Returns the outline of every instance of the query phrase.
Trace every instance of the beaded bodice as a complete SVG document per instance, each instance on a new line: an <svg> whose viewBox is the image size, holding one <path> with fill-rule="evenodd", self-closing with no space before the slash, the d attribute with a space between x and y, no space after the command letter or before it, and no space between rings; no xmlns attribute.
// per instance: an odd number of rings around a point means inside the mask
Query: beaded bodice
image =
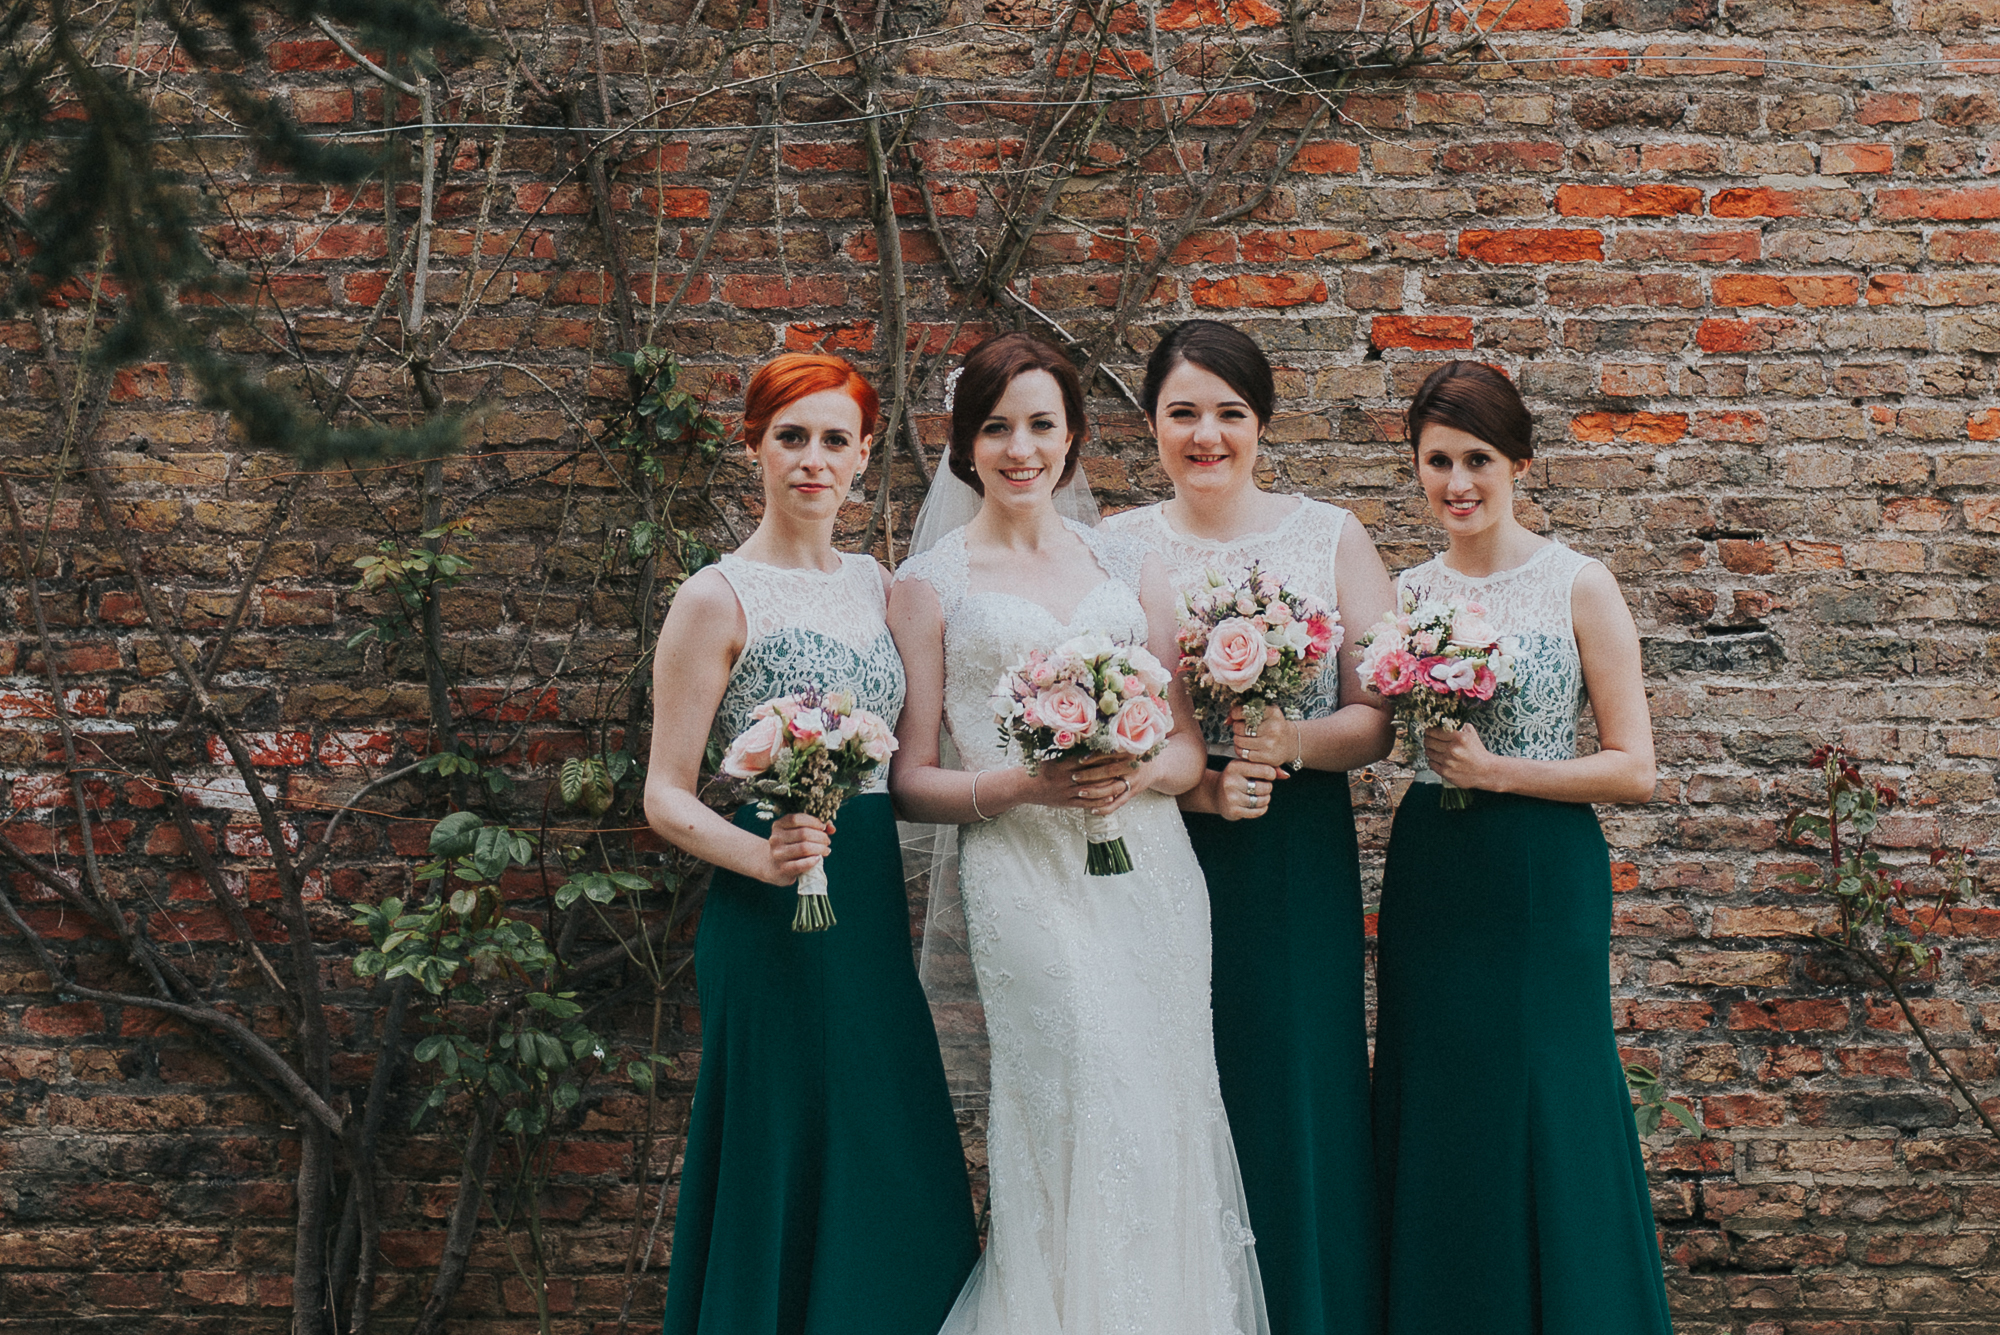
<svg viewBox="0 0 2000 1335"><path fill-rule="evenodd" d="M1337 608L1336 555L1349 512L1327 503L1301 496L1298 504L1273 528L1224 542L1183 534L1171 525L1160 503L1105 518L1104 527L1136 538L1162 557L1173 585L1184 595L1204 583L1209 570L1234 577L1255 562L1276 573L1287 588L1318 598L1330 608ZM1317 677L1300 705L1306 718L1326 717L1339 708L1339 674L1332 664ZM1216 720L1206 730L1210 751L1221 754L1232 753L1229 730ZM1349 628L1348 635L1358 634L1362 628Z"/></svg>
<svg viewBox="0 0 2000 1335"><path fill-rule="evenodd" d="M1485 607L1487 618L1500 634L1516 641L1515 686L1489 707L1476 712L1472 722L1487 749L1496 754L1546 760L1572 759L1577 753L1577 719L1587 697L1572 620L1572 590L1577 574L1594 560L1553 541L1515 568L1482 578L1453 572L1438 556L1401 574L1397 579L1398 593L1476 601ZM1437 781L1419 756L1417 764L1419 780Z"/></svg>
<svg viewBox="0 0 2000 1335"><path fill-rule="evenodd" d="M1047 649L1083 631L1095 631L1126 642L1145 644L1148 624L1137 593L1146 550L1134 540L1064 521L1086 544L1106 578L1084 595L1065 622L1032 598L1002 590L972 590L963 529L953 530L930 549L900 566L896 579L921 579L930 585L940 602L944 620L945 672L945 722L966 769L1000 768L1013 763L1000 743L990 694L1008 666L1034 648Z"/></svg>
<svg viewBox="0 0 2000 1335"><path fill-rule="evenodd" d="M879 564L867 555L844 554L835 572L770 566L732 554L723 556L717 567L740 601L747 625L746 643L733 668L712 731L724 746L747 726L757 705L775 697L811 688L852 692L859 708L873 712L893 728L902 709L906 686L902 663L886 625L886 604ZM877 771L869 792L886 788L886 767Z"/></svg>

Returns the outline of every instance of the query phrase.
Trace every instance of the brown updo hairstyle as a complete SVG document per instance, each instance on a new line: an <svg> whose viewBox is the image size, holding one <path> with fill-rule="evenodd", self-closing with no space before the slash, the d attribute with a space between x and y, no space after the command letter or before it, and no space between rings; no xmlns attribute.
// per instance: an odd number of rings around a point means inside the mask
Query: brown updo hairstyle
<svg viewBox="0 0 2000 1335"><path fill-rule="evenodd" d="M974 447L978 432L1014 378L1037 369L1053 375L1061 392L1071 442L1057 486L1065 485L1074 474L1087 432L1083 391L1078 371L1061 350L1034 334L1014 331L988 338L967 354L954 389L948 464L952 472L983 497L983 485L974 466Z"/></svg>
<svg viewBox="0 0 2000 1335"><path fill-rule="evenodd" d="M1224 381L1251 409L1261 429L1268 427L1275 408L1275 381L1270 363L1256 342L1237 328L1214 320L1198 319L1178 324L1162 339L1149 357L1139 402L1149 418L1156 417L1159 398L1165 380L1182 362L1194 364Z"/></svg>
<svg viewBox="0 0 2000 1335"><path fill-rule="evenodd" d="M1512 381L1502 372L1488 364L1461 360L1444 363L1427 377L1411 401L1406 422L1413 455L1419 451L1423 429L1433 425L1452 427L1475 437L1517 463L1533 458L1533 417Z"/></svg>

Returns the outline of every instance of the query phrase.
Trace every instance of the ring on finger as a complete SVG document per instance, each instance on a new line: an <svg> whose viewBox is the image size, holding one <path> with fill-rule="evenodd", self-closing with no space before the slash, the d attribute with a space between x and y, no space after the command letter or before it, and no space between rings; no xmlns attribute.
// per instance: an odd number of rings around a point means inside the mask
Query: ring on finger
<svg viewBox="0 0 2000 1335"><path fill-rule="evenodd" d="M1123 785L1120 795L1122 797L1130 794L1132 787L1128 778L1119 775L1121 784Z"/></svg>

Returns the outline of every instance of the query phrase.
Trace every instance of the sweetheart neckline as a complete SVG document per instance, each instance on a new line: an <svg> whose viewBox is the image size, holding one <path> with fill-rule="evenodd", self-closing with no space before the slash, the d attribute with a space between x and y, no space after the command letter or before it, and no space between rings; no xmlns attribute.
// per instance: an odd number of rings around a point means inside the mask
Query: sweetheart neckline
<svg viewBox="0 0 2000 1335"><path fill-rule="evenodd" d="M1067 630L1076 624L1085 605L1101 590L1107 586L1122 585L1122 581L1108 575L1079 597L1067 618L1060 617L1045 605L1025 596L999 589L969 590L964 596L965 600L990 596L1003 598L1032 607L1040 611L1062 629Z"/></svg>

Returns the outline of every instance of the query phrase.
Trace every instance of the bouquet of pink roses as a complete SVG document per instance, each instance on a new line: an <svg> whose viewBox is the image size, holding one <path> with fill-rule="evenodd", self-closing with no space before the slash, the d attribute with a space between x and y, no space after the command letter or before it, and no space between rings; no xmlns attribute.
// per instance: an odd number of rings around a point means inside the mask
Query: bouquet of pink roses
<svg viewBox="0 0 2000 1335"><path fill-rule="evenodd" d="M719 768L736 780L766 818L802 812L830 822L843 801L866 786L876 769L896 750L897 742L886 723L874 713L857 708L853 694L845 692L807 691L759 704L750 723L729 745ZM799 878L793 931L821 931L835 925L824 868L816 863Z"/></svg>
<svg viewBox="0 0 2000 1335"><path fill-rule="evenodd" d="M1206 587L1184 596L1178 631L1182 670L1199 713L1211 732L1219 731L1236 705L1243 706L1246 730L1253 737L1267 706L1276 705L1292 718L1300 718L1298 700L1339 649L1345 635L1336 612L1314 597L1286 589L1274 573L1253 562L1234 582L1214 570L1206 571Z"/></svg>
<svg viewBox="0 0 2000 1335"><path fill-rule="evenodd" d="M1420 755L1425 731L1434 728L1457 731L1475 709L1488 704L1514 683L1514 645L1501 637L1485 619L1485 609L1477 602L1442 599L1419 599L1405 591L1398 606L1365 634L1358 671L1365 689L1392 700L1397 717L1407 722L1412 760ZM1439 804L1448 809L1464 809L1469 803L1464 790L1445 782Z"/></svg>
<svg viewBox="0 0 2000 1335"><path fill-rule="evenodd" d="M1122 754L1144 761L1160 752L1172 728L1172 713L1165 696L1172 677L1144 646L1118 643L1103 635L1089 634L1073 638L1051 650L1035 650L1006 669L991 695L1003 746L1017 746L1031 774L1041 763L1098 754ZM1108 816L1085 815L1088 875L1128 873L1133 867L1115 813Z"/></svg>

